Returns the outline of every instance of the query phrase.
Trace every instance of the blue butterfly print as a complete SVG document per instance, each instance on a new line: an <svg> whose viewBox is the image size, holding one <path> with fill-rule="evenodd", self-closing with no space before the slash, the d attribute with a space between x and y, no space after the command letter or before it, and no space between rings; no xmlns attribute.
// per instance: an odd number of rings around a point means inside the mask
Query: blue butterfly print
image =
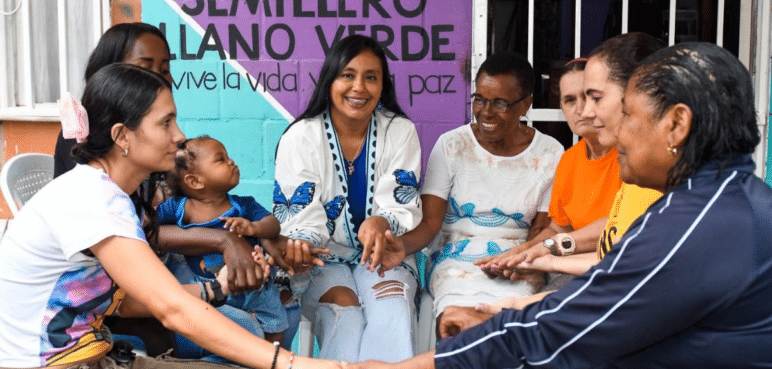
<svg viewBox="0 0 772 369"><path fill-rule="evenodd" d="M398 169L393 172L398 185L394 190L394 196L397 203L404 205L417 198L419 190L419 184L414 172Z"/></svg>
<svg viewBox="0 0 772 369"><path fill-rule="evenodd" d="M304 182L296 189L289 201L282 192L277 180L274 184L273 201L273 213L281 223L283 223L296 215L312 202L315 190L315 184L311 182Z"/></svg>
<svg viewBox="0 0 772 369"><path fill-rule="evenodd" d="M326 213L328 219L326 224L329 232L330 236L332 236L335 230L335 222L342 212L346 203L346 198L341 195L337 196L331 201L324 205Z"/></svg>

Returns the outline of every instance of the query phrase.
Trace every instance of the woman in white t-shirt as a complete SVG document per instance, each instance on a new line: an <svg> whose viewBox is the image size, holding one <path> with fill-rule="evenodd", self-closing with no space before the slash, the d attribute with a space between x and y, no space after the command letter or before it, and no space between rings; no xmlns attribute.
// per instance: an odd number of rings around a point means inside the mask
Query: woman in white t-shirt
<svg viewBox="0 0 772 369"><path fill-rule="evenodd" d="M63 110L63 126L80 141L73 152L79 165L44 187L26 204L7 231L0 245L0 314L0 367L11 368L45 367L71 367L85 363L114 368L116 363L105 355L113 345L109 334L102 325L103 316L110 315L140 317L155 316L167 327L182 334L214 353L251 367L286 367L294 365L308 367L337 367L337 363L300 358L251 334L211 308L222 303L228 292L223 272L216 282L181 286L155 255L147 242L134 204L129 197L150 173L172 170L178 144L185 139L176 122L176 110L169 82L159 75L136 66L120 63L102 68L88 81L81 105L70 98ZM136 358L133 364L138 367L154 359ZM220 364L196 363L199 368Z"/></svg>
<svg viewBox="0 0 772 369"><path fill-rule="evenodd" d="M427 278L429 290L434 296L434 316L440 316L447 306L474 306L479 303L492 303L505 297L530 295L539 290L543 282L543 274L533 274L514 282L503 279L490 279L473 261L498 254L516 246L537 234L550 222L547 213L555 170L564 148L554 139L519 121L530 108L535 77L530 63L523 56L513 53L497 53L487 58L478 71L472 105L475 122L447 132L440 137L430 155L422 191L423 219L415 229L401 237L408 254L422 249L427 243L430 256Z"/></svg>

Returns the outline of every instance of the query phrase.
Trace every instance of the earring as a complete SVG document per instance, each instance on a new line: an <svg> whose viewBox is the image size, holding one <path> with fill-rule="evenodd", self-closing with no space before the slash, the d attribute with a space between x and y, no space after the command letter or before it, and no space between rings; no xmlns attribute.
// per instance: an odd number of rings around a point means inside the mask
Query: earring
<svg viewBox="0 0 772 369"><path fill-rule="evenodd" d="M122 157L124 157L124 158L128 156L129 151L127 147L126 149L124 149L122 153Z"/></svg>
<svg viewBox="0 0 772 369"><path fill-rule="evenodd" d="M678 149L675 147L668 147L667 150L671 155L672 156L676 157L678 153Z"/></svg>

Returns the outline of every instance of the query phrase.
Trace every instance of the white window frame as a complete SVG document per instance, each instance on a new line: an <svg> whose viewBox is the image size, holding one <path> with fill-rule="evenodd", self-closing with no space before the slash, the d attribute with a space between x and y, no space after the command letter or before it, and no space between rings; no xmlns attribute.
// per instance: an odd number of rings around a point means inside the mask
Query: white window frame
<svg viewBox="0 0 772 369"><path fill-rule="evenodd" d="M32 0L0 0L0 71L4 72L6 78L0 79L0 121L8 120L23 121L58 121L59 117L55 101L36 102L31 41L31 8ZM89 0L94 11L90 20L91 25L87 30L79 29L69 29L66 8L67 0L52 1L46 0L43 6L51 7L56 5L57 19L56 29L57 34L58 56L56 63L59 76L59 89L60 95L70 90L73 81L81 79L82 76L70 76L72 58L68 57L68 40L67 36L69 32L92 32L93 45L89 45L92 50L103 32L111 25L109 0ZM6 27L15 28L17 39L8 40L6 36Z"/></svg>
<svg viewBox="0 0 772 369"><path fill-rule="evenodd" d="M739 59L750 70L753 81L756 100L757 118L762 140L753 156L757 165L756 175L765 179L767 160L768 135L770 112L770 67L772 20L772 0L741 0L741 13L739 42ZM480 65L488 55L488 0L473 0L473 22L471 75L475 76ZM531 108L524 118L528 125L543 121L566 121L560 109L535 109ZM581 12L582 0L576 0L575 14L574 47L574 57L580 57L581 43ZM533 64L534 36L534 0L528 0L528 60ZM723 46L723 25L725 0L718 0L717 18L718 22L716 44ZM622 33L628 32L629 0L622 0ZM669 21L668 44L675 44L676 17L671 17ZM670 14L676 14L676 0L670 0ZM474 90L475 86L473 81L470 89Z"/></svg>

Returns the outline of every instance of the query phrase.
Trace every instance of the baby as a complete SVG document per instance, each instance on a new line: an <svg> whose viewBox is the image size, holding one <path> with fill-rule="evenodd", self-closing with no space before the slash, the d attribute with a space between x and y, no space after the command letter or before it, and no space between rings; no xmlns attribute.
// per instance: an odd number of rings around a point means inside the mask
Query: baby
<svg viewBox="0 0 772 369"><path fill-rule="evenodd" d="M243 236L255 247L255 261L265 265L258 238L273 238L279 236L280 226L278 220L252 197L232 195L228 192L239 184L240 176L239 168L229 157L223 143L206 135L184 141L182 149L175 159L175 169L167 174L167 184L172 196L157 207L159 224L175 224L183 228L197 227L224 228ZM261 325L267 340L283 342L283 333L288 327L287 314L280 300L278 291L271 278L266 277L267 282L261 290L228 296L226 304L252 313ZM194 281L209 281L215 278L215 274L223 264L222 254L209 254L207 255L186 255L185 259L195 275Z"/></svg>

